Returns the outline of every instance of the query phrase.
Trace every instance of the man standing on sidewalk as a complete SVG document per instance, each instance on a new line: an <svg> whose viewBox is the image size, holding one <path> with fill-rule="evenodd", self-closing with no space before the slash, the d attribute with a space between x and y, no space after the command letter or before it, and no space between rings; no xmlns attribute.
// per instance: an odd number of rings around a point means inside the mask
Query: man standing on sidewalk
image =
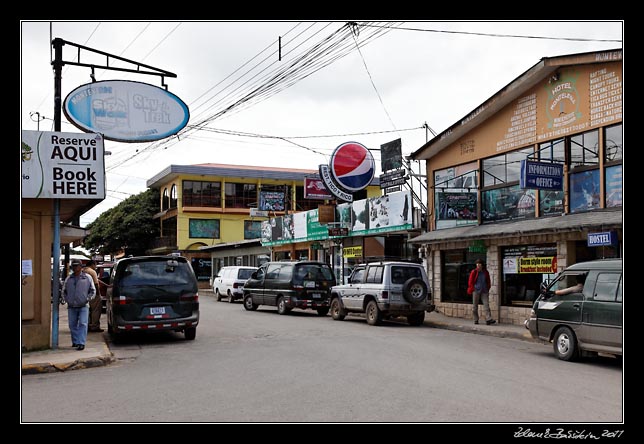
<svg viewBox="0 0 644 444"><path fill-rule="evenodd" d="M96 271L96 264L94 260L89 260L83 270L87 274L90 276L96 289L96 295L89 303L89 319L88 332L104 332L100 327L100 319L102 311L102 303L100 295L100 285L101 283L98 278Z"/></svg>
<svg viewBox="0 0 644 444"><path fill-rule="evenodd" d="M486 319L486 324L490 325L496 322L492 317L489 305L489 290L491 286L491 281L489 273L482 259L476 259L476 268L471 272L469 277L467 293L473 295L473 314L474 324L478 324L479 320L478 305L480 300L483 304L484 312Z"/></svg>
<svg viewBox="0 0 644 444"><path fill-rule="evenodd" d="M79 351L85 348L87 333L88 316L89 312L88 303L96 294L96 290L92 278L87 274L82 271L82 265L80 261L73 260L71 266L73 273L68 276L63 285L63 296L67 303L68 307L68 321L71 334L72 344Z"/></svg>

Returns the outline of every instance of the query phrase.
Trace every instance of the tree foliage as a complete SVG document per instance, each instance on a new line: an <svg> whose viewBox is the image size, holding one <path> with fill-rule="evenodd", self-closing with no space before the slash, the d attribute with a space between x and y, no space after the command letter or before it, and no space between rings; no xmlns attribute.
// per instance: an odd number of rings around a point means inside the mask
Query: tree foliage
<svg viewBox="0 0 644 444"><path fill-rule="evenodd" d="M149 189L144 192L131 196L115 207L103 213L86 227L91 233L83 240L83 246L94 254L114 254L124 249L127 254L142 255L150 248L152 240L159 237L159 226L158 221L153 220L153 215L159 211L159 189Z"/></svg>

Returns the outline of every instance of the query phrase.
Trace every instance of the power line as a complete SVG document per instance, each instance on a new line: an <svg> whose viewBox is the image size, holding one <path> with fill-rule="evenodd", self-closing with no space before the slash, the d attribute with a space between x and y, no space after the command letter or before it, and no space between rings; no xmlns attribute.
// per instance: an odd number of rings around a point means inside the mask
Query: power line
<svg viewBox="0 0 644 444"><path fill-rule="evenodd" d="M378 25L364 24L360 26L368 27L391 28L399 30L414 31L439 33L458 34L480 36L506 38L519 38L534 39L555 40L572 41L595 42L609 42L622 43L622 39L595 39L571 37L551 37L545 36L523 35L489 33L476 32L442 30L405 27L397 26L395 27L383 25Z"/></svg>

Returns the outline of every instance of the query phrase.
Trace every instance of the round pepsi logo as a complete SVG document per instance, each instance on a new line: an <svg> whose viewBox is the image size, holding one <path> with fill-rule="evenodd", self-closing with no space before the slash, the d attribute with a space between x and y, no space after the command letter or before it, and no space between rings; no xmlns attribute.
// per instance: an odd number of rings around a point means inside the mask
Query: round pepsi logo
<svg viewBox="0 0 644 444"><path fill-rule="evenodd" d="M370 151L362 144L355 142L346 142L337 147L331 156L330 167L333 177L340 186L351 191L358 191L367 187L373 179L375 172L375 164L374 159Z"/></svg>

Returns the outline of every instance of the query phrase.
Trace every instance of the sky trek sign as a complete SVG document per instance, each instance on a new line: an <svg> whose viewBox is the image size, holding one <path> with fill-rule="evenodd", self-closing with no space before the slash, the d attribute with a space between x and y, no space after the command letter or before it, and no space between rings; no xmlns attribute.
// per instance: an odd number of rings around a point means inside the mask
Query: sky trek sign
<svg viewBox="0 0 644 444"><path fill-rule="evenodd" d="M148 84L140 82L120 80L100 81L82 85L70 92L64 101L63 110L69 121L83 131L101 133L105 139L121 142L145 142L159 140L176 134L185 127L189 119L189 108L180 98L164 89Z"/></svg>
<svg viewBox="0 0 644 444"><path fill-rule="evenodd" d="M357 142L347 142L338 146L331 155L329 165L319 165L319 174L325 186L332 195L346 202L353 202L353 192L361 190L367 187L373 179L375 174L375 161L370 151L363 145Z"/></svg>

